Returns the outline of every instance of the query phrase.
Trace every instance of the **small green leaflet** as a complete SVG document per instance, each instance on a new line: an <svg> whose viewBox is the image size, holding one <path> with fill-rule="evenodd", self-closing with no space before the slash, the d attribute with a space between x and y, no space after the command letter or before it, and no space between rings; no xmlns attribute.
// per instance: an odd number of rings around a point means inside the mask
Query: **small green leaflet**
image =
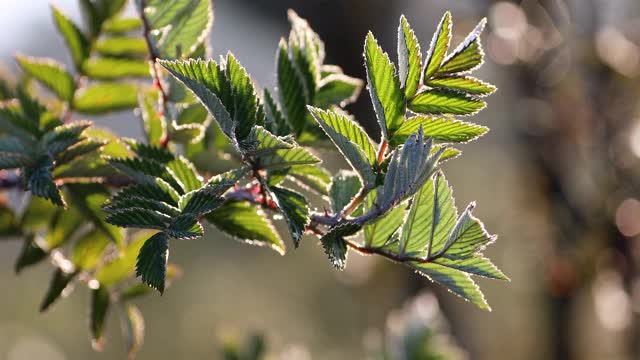
<svg viewBox="0 0 640 360"><path fill-rule="evenodd" d="M130 77L135 78L148 78L150 74L149 62L142 60L112 58L92 58L84 62L82 66L83 72L85 74L92 79L105 80L112 80Z"/></svg>
<svg viewBox="0 0 640 360"><path fill-rule="evenodd" d="M55 22L57 27L64 39L71 53L74 62L77 68L79 69L84 60L88 58L90 53L90 46L89 42L85 36L77 26L70 19L54 6L52 6L52 10Z"/></svg>
<svg viewBox="0 0 640 360"><path fill-rule="evenodd" d="M63 293L70 285L70 283L74 278L78 274L75 272L67 273L60 269L57 269L54 274L44 299L40 307L40 311L43 312L47 310Z"/></svg>
<svg viewBox="0 0 640 360"><path fill-rule="evenodd" d="M75 94L74 103L75 109L81 112L89 114L101 114L109 112L134 108L137 104L139 86L134 84L119 82L103 82L90 85L81 89Z"/></svg>
<svg viewBox="0 0 640 360"><path fill-rule="evenodd" d="M480 80L469 76L448 76L444 77L431 79L427 83L427 85L434 88L440 88L454 90L478 96L485 96L489 95L495 91L496 87Z"/></svg>
<svg viewBox="0 0 640 360"><path fill-rule="evenodd" d="M144 341L144 336L145 328L144 319L139 309L134 304L126 304L122 318L122 325L125 336L124 334L129 359L134 359L138 351L141 347Z"/></svg>
<svg viewBox="0 0 640 360"><path fill-rule="evenodd" d="M103 287L97 289L93 289L91 293L90 323L90 328L92 339L92 345L100 350L102 347L104 328L111 301L109 291Z"/></svg>
<svg viewBox="0 0 640 360"><path fill-rule="evenodd" d="M315 119L346 159L352 167L361 177L366 187L373 187L375 180L375 175L373 171L372 165L376 163L376 153L372 143L368 136L360 126L354 121L345 116L332 111L326 111L309 106L309 110Z"/></svg>
<svg viewBox="0 0 640 360"><path fill-rule="evenodd" d="M341 74L332 74L322 79L318 84L319 88L314 99L314 106L322 108L327 108L335 104L337 104L342 107L354 102L359 97L363 84L362 80Z"/></svg>
<svg viewBox="0 0 640 360"><path fill-rule="evenodd" d="M473 115L485 108L486 104L484 101L454 91L438 89L423 92L416 95L410 102L408 106L411 111L422 114L443 114L466 115Z"/></svg>
<svg viewBox="0 0 640 360"><path fill-rule="evenodd" d="M425 139L422 127L420 127L418 131L409 137L402 148L394 151L385 176L384 186L378 192L378 196L376 203L383 209L388 209L414 194L428 179L436 170L438 161L444 150L444 148L439 149L435 154L431 155L432 139Z"/></svg>
<svg viewBox="0 0 640 360"><path fill-rule="evenodd" d="M227 202L206 216L207 221L211 223L221 231L242 242L252 245L269 247L280 254L284 256L285 247L277 232L264 212L249 204L242 202Z"/></svg>
<svg viewBox="0 0 640 360"><path fill-rule="evenodd" d="M21 68L28 74L32 76L48 88L62 100L68 102L72 101L75 88L75 84L72 75L65 69L63 65L51 59L43 58L35 58L22 55L17 55L16 59Z"/></svg>
<svg viewBox="0 0 640 360"><path fill-rule="evenodd" d="M486 24L486 19L482 19L460 45L449 54L444 60L441 66L438 70L436 74L438 76L471 71L479 67L483 63L484 53L481 46L480 39L480 35Z"/></svg>
<svg viewBox="0 0 640 360"><path fill-rule="evenodd" d="M389 142L391 146L396 146L404 143L409 136L417 131L422 126L425 136L434 138L432 139L448 142L466 142L474 140L483 135L489 130L487 127L465 122L447 117L437 117L415 116L404 122Z"/></svg>
<svg viewBox="0 0 640 360"><path fill-rule="evenodd" d="M106 21L103 25L103 31L109 34L121 34L133 31L138 29L142 27L142 22L140 18L136 17L121 17L119 18L113 18Z"/></svg>
<svg viewBox="0 0 640 360"><path fill-rule="evenodd" d="M288 189L273 186L269 188L271 196L287 222L295 247L298 247L300 238L304 232L309 219L308 218L309 211L306 198L302 195L298 193Z"/></svg>
<svg viewBox="0 0 640 360"><path fill-rule="evenodd" d="M338 270L342 270L346 267L347 255L347 245L343 237L353 235L361 229L361 226L354 223L345 223L333 228L324 235L320 240L325 252L333 266Z"/></svg>
<svg viewBox="0 0 640 360"><path fill-rule="evenodd" d="M358 176L354 172L342 170L332 178L329 194L332 210L337 213L343 210L351 201L356 195L361 188L361 182Z"/></svg>
<svg viewBox="0 0 640 360"><path fill-rule="evenodd" d="M407 206L401 204L391 210L386 214L372 222L364 226L364 241L366 246L377 247L383 247L393 240L397 231L402 224L405 218L405 207ZM365 212L374 206L374 202L376 198L376 192L372 191L366 198L365 207Z"/></svg>
<svg viewBox="0 0 640 360"><path fill-rule="evenodd" d="M441 249L447 241L448 236L456 221L458 214L455 206L451 188L440 171L434 178L429 179L415 195L405 222L399 244L399 253L419 257L423 257L433 253L432 249Z"/></svg>
<svg viewBox="0 0 640 360"><path fill-rule="evenodd" d="M413 30L404 15L400 19L400 24L398 30L398 69L401 88L404 89L406 98L410 99L415 95L420 85L422 66L422 58L420 46Z"/></svg>
<svg viewBox="0 0 640 360"><path fill-rule="evenodd" d="M368 86L371 98L377 117L384 138L389 138L400 126L404 120L406 108L406 103L403 92L400 87L400 81L396 75L395 68L388 55L379 47L376 40L370 31L366 37L364 54L367 73L367 78Z"/></svg>
<svg viewBox="0 0 640 360"><path fill-rule="evenodd" d="M145 2L144 14L156 38L154 46L159 50L162 58L169 59L175 59L181 57L189 57L207 37L213 22L212 2L208 0L181 0L173 1L151 0Z"/></svg>
<svg viewBox="0 0 640 360"><path fill-rule="evenodd" d="M141 248L137 258L136 267L136 275L141 277L142 281L151 287L157 290L162 294L165 288L166 271L168 256L168 238L165 233L159 232L148 239Z"/></svg>
<svg viewBox="0 0 640 360"><path fill-rule="evenodd" d="M430 263L414 263L410 265L421 274L427 277L431 280L440 284L455 294L477 306L483 310L492 311L485 299L477 284L471 278L468 274L441 265Z"/></svg>
<svg viewBox="0 0 640 360"><path fill-rule="evenodd" d="M304 130L306 123L306 111L305 107L309 100L300 95L305 93L305 89L303 81L298 74L297 70L289 55L286 42L282 39L279 44L276 60L277 68L278 92L283 113L290 127L294 130L296 135L300 135Z"/></svg>
<svg viewBox="0 0 640 360"><path fill-rule="evenodd" d="M99 39L95 44L95 49L97 53L103 56L108 57L143 58L149 52L145 40L141 37L119 37L111 37Z"/></svg>
<svg viewBox="0 0 640 360"><path fill-rule="evenodd" d="M425 62L424 76L425 82L432 77L440 67L444 59L450 43L451 37L451 30L452 24L450 12L447 11L442 18L432 39L428 55Z"/></svg>

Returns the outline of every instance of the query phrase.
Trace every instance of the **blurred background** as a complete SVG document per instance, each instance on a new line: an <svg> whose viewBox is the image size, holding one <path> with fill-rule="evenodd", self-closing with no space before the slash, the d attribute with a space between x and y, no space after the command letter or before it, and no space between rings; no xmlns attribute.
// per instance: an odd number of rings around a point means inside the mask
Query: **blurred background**
<svg viewBox="0 0 640 360"><path fill-rule="evenodd" d="M291 359L372 359L377 346L392 339L401 311L437 311L434 298L423 291L433 291L462 359L640 359L640 239L640 2L636 0L532 0L518 1L460 0L306 0L216 0L212 43L215 56L232 51L261 86L274 87L274 56L279 37L288 35L286 10L291 7L307 20L326 43L327 62L341 65L349 75L365 78L362 51L366 32L371 29L392 58L396 55L396 31L400 14L406 13L425 51L443 11L451 10L454 21L454 44L460 41L482 17L488 17L488 26L482 38L487 57L478 77L497 85L500 91L488 98L488 107L472 120L491 128L490 134L464 148L464 156L443 166L455 190L458 208L477 200L476 214L499 239L486 253L513 280L509 283L478 279L494 312L482 312L407 270L379 259L351 254L345 274L332 270L319 246L309 237L299 249L281 257L270 251L239 244L210 229L204 239L173 243L171 257L185 272L165 295L146 297L139 303L146 320L146 340L138 359L219 359L221 344L231 339L244 339L254 332L265 333L271 353L286 354ZM43 315L37 311L52 269L44 264L16 276L12 266L20 247L19 242L0 242L0 284L5 292L0 298L0 359L124 359L117 319L109 319L106 350L95 354L87 338L87 291L78 291ZM3 0L0 15L0 59L9 73L17 71L12 56L18 53L56 58L71 64L61 38L56 33L47 0L15 1ZM140 123L131 113L121 113L95 120L124 136L140 136ZM368 93L349 108L373 135L377 131ZM73 20L81 21L75 0L53 0Z"/></svg>

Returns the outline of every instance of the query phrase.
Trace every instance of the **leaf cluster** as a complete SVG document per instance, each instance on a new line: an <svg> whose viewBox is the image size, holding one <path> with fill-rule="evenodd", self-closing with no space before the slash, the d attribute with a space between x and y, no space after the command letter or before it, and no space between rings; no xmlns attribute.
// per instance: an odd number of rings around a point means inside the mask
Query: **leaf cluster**
<svg viewBox="0 0 640 360"><path fill-rule="evenodd" d="M277 88L261 90L231 51L216 61L210 58L207 39L214 19L210 0L136 0L137 17L122 16L126 1L80 0L85 20L82 29L54 6L53 18L74 62L72 71L55 60L18 55L16 59L25 74L16 86L0 81L0 187L30 190L25 209L8 205L4 193L0 195L0 236L24 238L24 245L15 266L17 272L50 258L55 270L40 309L46 310L61 297L68 295L74 284L84 283L91 293L90 329L96 348L100 347L109 308L120 307L129 355L133 356L142 343L144 321L133 300L155 289L162 294L179 270L168 261L171 242L201 238L209 226L243 243L270 248L283 255L287 236L297 249L306 237L318 240L331 263L338 269L346 268L349 251L373 254L408 266L483 309L490 309L470 275L507 279L481 252L496 239L473 214L473 202L459 215L441 165L462 153L454 145L470 142L485 134L489 128L455 118L474 115L486 105L483 98L496 88L469 75L482 64L483 55L480 38L484 20L454 49L450 50L452 15L445 13L425 55L406 17L400 18L396 64L369 32L364 45L365 80L381 132L373 139L344 107L356 100L365 82L344 74L339 66L326 64L324 43L306 20L290 10L291 32L277 46L275 60ZM125 140L74 116L85 114L97 115L136 107L145 138ZM311 146L331 143L352 168L332 174L323 167L321 155ZM44 96L32 85L39 84L50 96ZM139 276L143 283L130 281Z"/></svg>

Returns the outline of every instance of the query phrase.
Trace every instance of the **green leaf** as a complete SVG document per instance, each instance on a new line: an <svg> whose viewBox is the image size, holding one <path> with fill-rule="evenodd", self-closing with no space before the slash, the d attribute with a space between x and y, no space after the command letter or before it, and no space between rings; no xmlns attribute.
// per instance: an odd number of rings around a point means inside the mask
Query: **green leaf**
<svg viewBox="0 0 640 360"><path fill-rule="evenodd" d="M14 266L15 272L20 273L23 269L27 267L38 263L48 257L47 251L43 249L41 245L36 241L34 235L30 234L25 237L23 244L23 246Z"/></svg>
<svg viewBox="0 0 640 360"><path fill-rule="evenodd" d="M312 31L307 21L299 17L293 10L288 10L288 17L292 27L289 37L289 46L290 58L295 64L296 69L299 73L304 85L305 94L308 104L314 99L318 80L320 75L320 64L324 55L324 50L319 47L319 38L317 34Z"/></svg>
<svg viewBox="0 0 640 360"><path fill-rule="evenodd" d="M298 165L290 168L286 174L302 187L316 192L321 195L329 195L327 190L331 179L327 171L323 167L312 165Z"/></svg>
<svg viewBox="0 0 640 360"><path fill-rule="evenodd" d="M398 68L400 84L405 93L406 98L412 98L416 93L420 85L422 66L422 57L419 43L413 30L403 14L400 19L400 24L398 30Z"/></svg>
<svg viewBox="0 0 640 360"><path fill-rule="evenodd" d="M478 286L473 281L468 274L437 264L427 263L414 263L410 266L416 270L421 274L427 277L431 280L440 284L455 294L476 305L481 309L489 311L491 310Z"/></svg>
<svg viewBox="0 0 640 360"><path fill-rule="evenodd" d="M174 238L183 240L187 240L196 238L204 235L204 231L202 226L195 217L190 214L184 214L175 218L170 225L166 231L166 234Z"/></svg>
<svg viewBox="0 0 640 360"><path fill-rule="evenodd" d="M243 144L246 154L259 157L259 156L269 154L282 149L291 149L295 146L290 143L291 139L277 137L261 126L255 126L245 144Z"/></svg>
<svg viewBox="0 0 640 360"><path fill-rule="evenodd" d="M22 142L18 138L5 136L0 135L0 169L11 169L25 166L29 166L34 163L33 156L33 149L31 149Z"/></svg>
<svg viewBox="0 0 640 360"><path fill-rule="evenodd" d="M91 295L90 320L90 329L93 347L99 349L101 348L102 338L104 331L104 327L106 322L106 318L111 301L109 291L104 287L100 287L100 288L92 290Z"/></svg>
<svg viewBox="0 0 640 360"><path fill-rule="evenodd" d="M192 91L213 117L217 121L225 135L234 142L236 142L235 132L236 124L230 112L234 109L233 104L234 104L231 92L231 86L225 76L224 70L216 64L213 60L204 61L191 59L184 61L159 61L160 64Z"/></svg>
<svg viewBox="0 0 640 360"><path fill-rule="evenodd" d="M114 204L128 198L139 198L151 200L153 202L163 202L174 207L177 207L180 196L169 184L158 178L155 183L139 184L130 186L123 189L119 192L111 199L111 203Z"/></svg>
<svg viewBox="0 0 640 360"><path fill-rule="evenodd" d="M353 235L362 228L358 224L346 222L333 228L325 234L320 240L325 252L333 266L338 270L342 270L346 267L347 255L347 245L344 239L347 236Z"/></svg>
<svg viewBox="0 0 640 360"><path fill-rule="evenodd" d="M180 0L174 1L152 0L145 3L144 14L152 30L152 35L156 35L154 46L158 48L162 58L174 59L181 56L188 57L196 51L198 47L207 37L213 22L212 2L208 0Z"/></svg>
<svg viewBox="0 0 640 360"><path fill-rule="evenodd" d="M106 218L107 222L116 226L128 228L128 227L148 229L154 229L161 230L165 229L166 225L171 222L171 218L165 214L146 208L131 207L133 208L119 209L110 211Z"/></svg>
<svg viewBox="0 0 640 360"><path fill-rule="evenodd" d="M165 166L159 162L144 158L109 158L109 164L121 172L135 180L136 182L145 184L146 183L152 184L156 182L156 178L164 178L165 182L167 179L168 173ZM175 179L173 177L171 185L177 190L182 187L179 184L175 183Z"/></svg>
<svg viewBox="0 0 640 360"><path fill-rule="evenodd" d="M105 21L108 21L122 11L127 2L126 0L79 0L83 16L88 25L92 40L99 36L104 29L103 24L106 26Z"/></svg>
<svg viewBox="0 0 640 360"><path fill-rule="evenodd" d="M471 274L493 279L510 281L510 279L503 273L488 259L481 255L478 254L468 258L452 260L444 257L441 257L433 261L434 264L437 264Z"/></svg>
<svg viewBox="0 0 640 360"><path fill-rule="evenodd" d="M170 150L159 145L152 144L148 144L131 139L124 139L123 141L129 149L135 153L138 156L144 160L148 160L164 164L168 163L176 159L176 157Z"/></svg>
<svg viewBox="0 0 640 360"><path fill-rule="evenodd" d="M471 215L471 206L458 218L451 190L442 173L438 173L435 178L428 181L414 197L402 233L399 245L399 253L415 257L427 258L431 263L441 265L448 268L495 279L508 280L506 276L501 272L487 259L479 253L485 246L494 241L495 237L488 234L480 221Z"/></svg>
<svg viewBox="0 0 640 360"><path fill-rule="evenodd" d="M51 6L55 22L57 27L64 39L71 53L74 62L77 68L79 69L84 60L88 58L90 53L90 46L89 42L85 36L81 31L70 19L54 6Z"/></svg>
<svg viewBox="0 0 640 360"><path fill-rule="evenodd" d="M141 92L138 97L138 101L140 113L147 142L153 145L159 145L166 135L166 122L163 116L157 112L157 107L159 94L159 90L153 89L153 90Z"/></svg>
<svg viewBox="0 0 640 360"><path fill-rule="evenodd" d="M315 164L321 162L321 160L302 147L297 146L290 149L282 149L260 156L258 160L258 166L264 169L275 169L284 168L296 165L302 165Z"/></svg>
<svg viewBox="0 0 640 360"><path fill-rule="evenodd" d="M305 91L304 81L298 73L296 69L295 65L289 57L286 42L281 38L276 58L278 91L280 98L280 103L282 106L282 110L289 125L294 130L294 134L298 136L302 133L305 128L306 122L306 111L305 107L308 102L304 95Z"/></svg>
<svg viewBox="0 0 640 360"><path fill-rule="evenodd" d="M119 192L103 209L105 213L111 213L116 212L120 210L132 208L142 208L159 212L168 217L174 217L180 215L180 210L177 208L164 202L140 196L121 196ZM156 190L161 191L161 188Z"/></svg>
<svg viewBox="0 0 640 360"><path fill-rule="evenodd" d="M182 196L180 200L180 206L183 214L190 214L196 216L202 215L210 212L221 206L224 201L222 196L235 182L229 179L220 179L215 182L211 182L199 189L188 193Z"/></svg>
<svg viewBox="0 0 640 360"><path fill-rule="evenodd" d="M384 138L389 138L403 122L406 109L406 103L403 92L400 87L400 81L396 75L395 68L388 55L378 45L376 40L371 32L369 32L366 39L364 52L368 86L371 98L382 133Z"/></svg>
<svg viewBox="0 0 640 360"><path fill-rule="evenodd" d="M436 251L442 249L456 221L458 215L455 206L451 188L442 174L438 172L435 177L426 182L413 198L410 210L404 225L399 245L399 253L419 257L423 257Z"/></svg>
<svg viewBox="0 0 640 360"><path fill-rule="evenodd" d="M468 258L473 256L485 247L495 241L496 237L489 234L484 227L483 223L478 219L474 217L471 213L476 203L471 203L458 219L449 236L446 243L441 246L434 246L432 251L435 257L443 256L453 260Z"/></svg>
<svg viewBox="0 0 640 360"><path fill-rule="evenodd" d="M57 167L61 165L65 164L91 153L96 154L96 151L100 149L105 146L108 142L97 140L86 139L70 147L64 151L56 155L55 159Z"/></svg>
<svg viewBox="0 0 640 360"><path fill-rule="evenodd" d="M382 247L390 243L392 239L404 221L406 212L404 204L394 208L381 217L370 223L364 226L364 241L366 246L377 247ZM366 197L365 211L375 206L374 204L376 192L372 192Z"/></svg>
<svg viewBox="0 0 640 360"><path fill-rule="evenodd" d="M100 231L97 229L93 229L80 237L73 246L70 256L70 260L77 269L88 271L95 269L101 259L103 253L110 242L110 238L105 233Z"/></svg>
<svg viewBox="0 0 640 360"><path fill-rule="evenodd" d="M137 105L137 95L139 88L136 84L113 82L100 82L83 88L76 93L74 101L75 109L81 112L89 114L101 114L113 111L123 110L133 108Z"/></svg>
<svg viewBox="0 0 640 360"><path fill-rule="evenodd" d="M319 88L314 98L314 105L321 108L327 108L333 105L345 106L356 101L360 93L363 86L363 81L359 79L340 74L333 74L322 79L318 84Z"/></svg>
<svg viewBox="0 0 640 360"><path fill-rule="evenodd" d="M233 55L229 52L226 59L226 75L229 80L234 100L234 109L232 113L233 120L236 125L235 132L237 140L241 141L248 136L256 122L258 99L251 80L246 71Z"/></svg>
<svg viewBox="0 0 640 360"><path fill-rule="evenodd" d="M179 125L173 120L169 129L169 138L174 141L178 143L187 144L193 144L198 142L204 138L206 130L206 127L202 124L193 123L187 124Z"/></svg>
<svg viewBox="0 0 640 360"><path fill-rule="evenodd" d="M17 106L13 106L5 103L4 104L0 103L0 130L4 133L17 137L26 143L34 142L41 135L37 121L24 116Z"/></svg>
<svg viewBox="0 0 640 360"><path fill-rule="evenodd" d="M432 138L425 140L424 134L421 126L418 131L409 137L402 148L395 150L390 161L385 177L383 191L378 193L378 197L376 202L382 209L387 209L416 193L428 179L436 170L438 161L443 151L443 148L431 156Z"/></svg>
<svg viewBox="0 0 640 360"><path fill-rule="evenodd" d="M49 251L60 247L70 240L73 236L85 222L83 215L77 208L71 208L67 210L58 209L56 212L44 237L44 244L47 250Z"/></svg>
<svg viewBox="0 0 640 360"><path fill-rule="evenodd" d="M493 93L496 89L496 87L480 80L469 76L448 76L444 77L431 79L427 83L427 85L434 88L440 88L452 90L479 96L485 96Z"/></svg>
<svg viewBox="0 0 640 360"><path fill-rule="evenodd" d="M40 309L41 313L45 311L62 295L64 290L68 287L70 283L77 274L76 272L68 273L65 272L61 269L57 269L49 285L49 287L41 304Z"/></svg>
<svg viewBox="0 0 640 360"><path fill-rule="evenodd" d="M480 36L486 24L486 19L482 19L472 32L468 34L464 41L444 59L442 65L435 75L438 77L456 73L469 72L479 67L483 63L484 53L480 41Z"/></svg>
<svg viewBox="0 0 640 360"><path fill-rule="evenodd" d="M51 159L40 160L35 168L31 169L28 173L25 173L26 179L26 189L31 191L34 195L50 200L54 204L61 207L65 207L66 205L59 190L53 180L51 173L53 166Z"/></svg>
<svg viewBox="0 0 640 360"><path fill-rule="evenodd" d="M120 299L126 302L133 299L152 293L154 290L143 283L136 283L120 292ZM169 287L171 283L171 280L177 278L181 274L181 270L176 266L172 264L168 264L167 267L165 283L165 289Z"/></svg>
<svg viewBox="0 0 640 360"><path fill-rule="evenodd" d="M105 185L97 184L69 184L67 187L73 206L77 207L82 213L86 219L90 220L98 230L107 236L110 240L119 245L121 245L124 239L124 235L122 230L114 226L109 224L105 221L106 213L102 210L102 206L109 197L110 193Z"/></svg>
<svg viewBox="0 0 640 360"><path fill-rule="evenodd" d="M44 135L40 141L42 145L51 156L55 156L75 144L83 140L82 134L87 128L91 126L91 123L87 121L77 121L72 123L58 126Z"/></svg>
<svg viewBox="0 0 640 360"><path fill-rule="evenodd" d="M422 92L415 96L408 105L411 111L422 114L443 114L466 115L472 115L483 109L487 105L484 101L459 93L460 92L439 89Z"/></svg>
<svg viewBox="0 0 640 360"><path fill-rule="evenodd" d="M394 147L405 142L408 137L417 131L422 126L425 137L432 137L433 139L448 142L468 142L476 139L486 133L489 129L486 127L471 123L464 122L459 120L447 117L433 117L418 116L408 119L394 135L389 144Z"/></svg>
<svg viewBox="0 0 640 360"><path fill-rule="evenodd" d="M141 60L137 60L114 58L91 58L83 63L83 71L89 78L103 80L111 80L129 77L146 78L150 76L150 71L148 62Z"/></svg>
<svg viewBox="0 0 640 360"><path fill-rule="evenodd" d="M291 131L287 122L279 106L273 98L270 92L266 88L263 91L263 106L265 114L265 128L270 132L278 136L284 136L289 135Z"/></svg>
<svg viewBox="0 0 640 360"><path fill-rule="evenodd" d="M43 198L32 196L29 201L23 213L20 223L21 228L30 232L41 230L47 226L55 214L58 212L59 208Z"/></svg>
<svg viewBox="0 0 640 360"><path fill-rule="evenodd" d="M143 57L147 54L148 50L145 40L141 37L111 37L98 40L95 44L95 49L98 54L108 57L135 57L139 58Z"/></svg>
<svg viewBox="0 0 640 360"><path fill-rule="evenodd" d="M104 22L102 30L105 32L111 34L121 34L133 31L142 28L142 22L140 18L136 17L129 17L125 18L113 18Z"/></svg>
<svg viewBox="0 0 640 360"><path fill-rule="evenodd" d="M309 107L309 110L314 118L336 146L351 166L361 177L365 186L371 187L375 181L375 175L371 165L376 163L376 153L370 139L361 127L354 121L343 115L330 111L325 111L317 108Z"/></svg>
<svg viewBox="0 0 640 360"><path fill-rule="evenodd" d="M227 202L206 216L207 221L213 224L221 231L229 235L233 238L247 244L268 247L283 255L285 251L285 247L277 232L264 212L245 202Z"/></svg>
<svg viewBox="0 0 640 360"><path fill-rule="evenodd" d="M167 169L171 171L173 175L181 184L185 192L188 192L199 189L203 186L203 180L192 163L188 160L182 156L178 156L176 159L167 163Z"/></svg>
<svg viewBox="0 0 640 360"><path fill-rule="evenodd" d="M309 220L308 217L309 211L306 198L300 194L288 189L277 187L270 187L270 193L274 202L275 202L286 221L294 242L295 247L299 246L299 241L304 231Z"/></svg>
<svg viewBox="0 0 640 360"><path fill-rule="evenodd" d="M37 58L20 55L16 55L16 59L21 68L28 74L39 81L54 93L62 100L68 102L72 101L75 88L74 80L71 74L65 69L63 65L51 59L45 58Z"/></svg>
<svg viewBox="0 0 640 360"><path fill-rule="evenodd" d="M332 178L331 185L329 192L329 196L333 212L337 213L343 210L351 201L356 195L362 186L360 179L355 173L346 170L342 170Z"/></svg>
<svg viewBox="0 0 640 360"><path fill-rule="evenodd" d="M168 237L161 232L154 235L146 241L140 250L136 264L136 276L140 276L144 283L157 290L162 294L164 292L168 257Z"/></svg>
<svg viewBox="0 0 640 360"><path fill-rule="evenodd" d="M122 321L123 325L122 325L127 351L128 359L134 359L137 353L142 346L144 339L145 325L143 316L137 307L132 304L126 304Z"/></svg>
<svg viewBox="0 0 640 360"><path fill-rule="evenodd" d="M450 45L452 21L450 12L447 11L443 16L432 39L428 55L425 61L424 78L425 82L431 78L437 72L445 58L446 53Z"/></svg>

